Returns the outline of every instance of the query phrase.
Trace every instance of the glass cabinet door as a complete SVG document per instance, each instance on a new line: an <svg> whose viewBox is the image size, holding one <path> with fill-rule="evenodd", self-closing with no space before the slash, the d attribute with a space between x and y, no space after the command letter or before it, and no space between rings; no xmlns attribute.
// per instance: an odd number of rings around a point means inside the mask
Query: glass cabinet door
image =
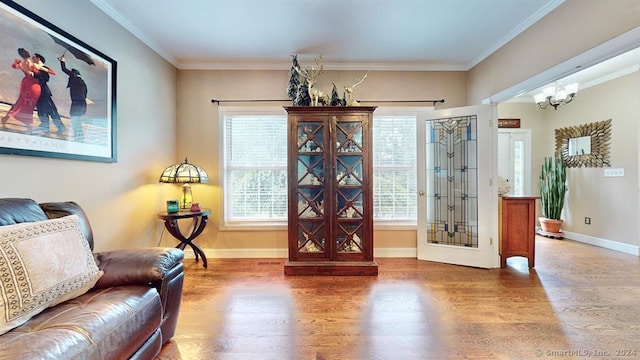
<svg viewBox="0 0 640 360"><path fill-rule="evenodd" d="M334 165L336 180L335 202L336 231L336 253L364 253L363 237L364 231L363 186L364 182L363 163L364 148L363 143L363 123L361 117L356 120L343 120L339 117L335 122L335 133Z"/></svg>
<svg viewBox="0 0 640 360"><path fill-rule="evenodd" d="M325 219L325 138L325 131L326 127L323 122L313 121L300 121L297 125L296 133L297 140L297 214L298 252L302 254L309 253L323 254L327 251L326 243L328 229Z"/></svg>

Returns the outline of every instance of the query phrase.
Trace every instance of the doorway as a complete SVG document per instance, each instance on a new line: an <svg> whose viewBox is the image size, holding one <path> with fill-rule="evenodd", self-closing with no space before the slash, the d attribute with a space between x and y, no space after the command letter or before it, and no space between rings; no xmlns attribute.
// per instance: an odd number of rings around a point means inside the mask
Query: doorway
<svg viewBox="0 0 640 360"><path fill-rule="evenodd" d="M508 182L510 189L509 194L516 195L531 195L531 129L498 129L498 146L497 150L498 156L498 176L504 178Z"/></svg>
<svg viewBox="0 0 640 360"><path fill-rule="evenodd" d="M492 124L497 124L494 106L485 105L439 110L419 114L417 132L419 137L418 168L418 218L417 247L418 259L484 268L494 267L497 256L496 247L492 239L496 237L497 223L497 198L492 185L495 163L493 159L495 147L495 128Z"/></svg>

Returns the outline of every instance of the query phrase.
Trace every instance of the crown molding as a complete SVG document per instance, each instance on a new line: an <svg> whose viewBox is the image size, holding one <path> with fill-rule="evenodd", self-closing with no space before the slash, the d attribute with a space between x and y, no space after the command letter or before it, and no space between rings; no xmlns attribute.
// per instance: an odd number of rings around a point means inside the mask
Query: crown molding
<svg viewBox="0 0 640 360"><path fill-rule="evenodd" d="M518 26L498 40L494 45L490 47L473 59L466 65L467 70L471 69L503 46L508 43L535 23L548 14L560 5L566 1L564 0L556 0L551 2L550 2Z"/></svg>
<svg viewBox="0 0 640 360"><path fill-rule="evenodd" d="M177 67L178 62L176 58L172 56L160 46L143 33L135 26L109 5L102 0L90 0L93 4L101 10L107 15L131 33L137 38L170 63L176 67Z"/></svg>
<svg viewBox="0 0 640 360"><path fill-rule="evenodd" d="M566 0L554 0L541 9L499 40L492 46L466 64L443 63L400 62L370 63L348 63L342 62L338 63L324 62L325 70L359 70L382 71L467 71L479 63L564 2ZM103 0L90 0L93 4L167 61L177 68L187 70L288 70L291 65L290 61L237 61L233 59L218 60L201 62L197 61L182 61L172 55L150 38Z"/></svg>
<svg viewBox="0 0 640 360"><path fill-rule="evenodd" d="M483 104L499 103L506 102L543 86L560 80L579 71L587 68L612 58L634 49L640 47L640 26L639 26L608 41L590 49L553 67L548 69L506 89L490 96L482 101ZM587 86L593 86L597 84L611 79L598 78ZM634 67L622 70L618 76L623 76L625 71L628 73L633 72ZM585 88L582 83L580 88Z"/></svg>
<svg viewBox="0 0 640 360"><path fill-rule="evenodd" d="M391 63L355 63L333 62L324 62L322 67L326 70L390 71L467 71L466 66L458 64L438 63ZM288 71L291 66L291 61L240 61L227 60L225 61L197 62L186 62L175 65L178 69L187 70L284 70Z"/></svg>

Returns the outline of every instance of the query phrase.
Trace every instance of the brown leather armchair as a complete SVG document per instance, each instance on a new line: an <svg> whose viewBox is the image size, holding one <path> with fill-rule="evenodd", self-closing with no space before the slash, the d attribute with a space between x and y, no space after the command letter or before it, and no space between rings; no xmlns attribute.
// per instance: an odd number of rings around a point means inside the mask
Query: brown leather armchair
<svg viewBox="0 0 640 360"><path fill-rule="evenodd" d="M182 250L174 248L145 248L141 249L127 249L93 253L98 267L104 274L90 291L80 296L44 310L25 323L0 336L0 359L153 359L160 351L162 346L174 335L181 301L184 273ZM45 220L75 214L81 218L81 230L93 250L93 234L88 219L80 206L73 202L55 202L39 204L32 199L0 198L0 226Z"/></svg>

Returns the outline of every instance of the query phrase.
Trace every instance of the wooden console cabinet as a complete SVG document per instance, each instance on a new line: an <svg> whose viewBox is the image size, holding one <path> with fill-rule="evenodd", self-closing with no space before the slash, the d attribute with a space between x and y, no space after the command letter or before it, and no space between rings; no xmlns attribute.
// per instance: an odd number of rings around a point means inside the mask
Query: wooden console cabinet
<svg viewBox="0 0 640 360"><path fill-rule="evenodd" d="M375 107L287 107L289 125L288 138L288 234L289 258L284 268L285 275L378 275L378 267L373 258L373 209L372 186L372 115Z"/></svg>
<svg viewBox="0 0 640 360"><path fill-rule="evenodd" d="M500 245L501 267L506 267L506 259L513 256L521 256L528 258L528 265L531 269L535 266L535 227L536 223L535 210L535 202L538 197L516 196L500 196L499 214L500 224L499 230L500 234Z"/></svg>

